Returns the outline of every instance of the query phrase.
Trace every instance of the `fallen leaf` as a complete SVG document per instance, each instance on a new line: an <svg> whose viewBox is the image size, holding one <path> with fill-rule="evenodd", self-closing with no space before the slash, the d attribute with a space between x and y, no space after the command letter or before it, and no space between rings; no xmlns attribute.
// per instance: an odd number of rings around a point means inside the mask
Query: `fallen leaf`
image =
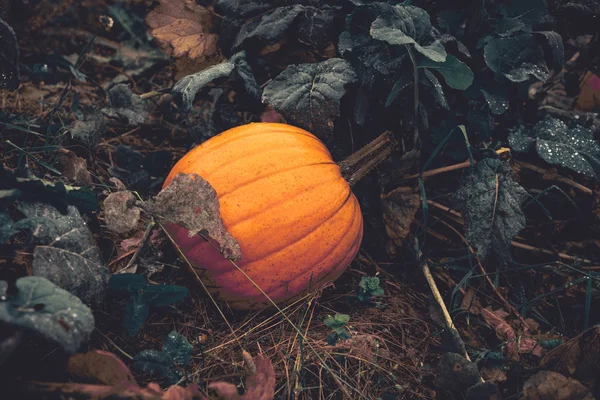
<svg viewBox="0 0 600 400"><path fill-rule="evenodd" d="M75 207L69 206L66 215L61 214L57 209L50 205L42 203L35 203L23 202L18 205L19 210L34 222L31 227L32 232L36 240L36 246L33 252L33 275L46 278L58 286L72 293L82 299L86 304L99 304L103 301L107 285L111 274L104 262L102 255L91 232Z"/></svg>
<svg viewBox="0 0 600 400"><path fill-rule="evenodd" d="M121 234L126 233L136 228L140 218L141 209L135 206L135 196L130 191L118 191L107 196L103 203L104 207L105 221L109 230L113 232Z"/></svg>
<svg viewBox="0 0 600 400"><path fill-rule="evenodd" d="M109 102L109 106L102 109L102 112L109 117L125 121L128 125L133 126L143 123L147 119L148 115L144 101L137 95L133 93L127 84L117 84L108 91Z"/></svg>
<svg viewBox="0 0 600 400"><path fill-rule="evenodd" d="M149 12L146 18L146 22L150 29L150 33L157 41L163 50L176 59L187 57L196 64L196 71L200 70L219 61L222 56L218 44L218 34L210 33L213 28L213 16L211 12L198 4L193 0L159 0L158 6Z"/></svg>
<svg viewBox="0 0 600 400"><path fill-rule="evenodd" d="M399 247L403 245L404 240L410 232L410 227L415 215L420 208L421 198L417 189L408 187L399 187L386 194L381 195L381 199L383 210L383 215L386 226L386 231L393 245Z"/></svg>
<svg viewBox="0 0 600 400"><path fill-rule="evenodd" d="M485 367L481 369L481 374L485 381L490 381L496 383L502 383L507 381L507 376L505 372L500 369L496 368L485 368Z"/></svg>
<svg viewBox="0 0 600 400"><path fill-rule="evenodd" d="M109 385L118 385L137 384L137 383L130 370L115 354L100 350L92 350L88 352L76 354L69 358L67 366L67 370L74 378L82 380L83 382L98 383Z"/></svg>
<svg viewBox="0 0 600 400"><path fill-rule="evenodd" d="M91 148L93 148L98 142L100 138L104 135L107 130L107 125L104 117L101 111L91 106L84 114L84 119L75 121L70 128L71 136L76 140Z"/></svg>
<svg viewBox="0 0 600 400"><path fill-rule="evenodd" d="M589 389L580 382L572 378L568 378L561 374L550 371L539 371L524 383L521 400L595 400Z"/></svg>
<svg viewBox="0 0 600 400"><path fill-rule="evenodd" d="M220 206L216 192L212 186L199 175L178 173L166 188L153 198L143 203L142 208L147 212L170 222L178 224L189 230L189 238L203 231L207 232L209 237L218 242L225 257L235 261L241 260L241 250L236 240L225 228L220 213Z"/></svg>
<svg viewBox="0 0 600 400"><path fill-rule="evenodd" d="M62 148L59 151L59 165L64 176L73 183L78 186L84 186L88 187L92 186L92 181L91 176L87 168L87 161L83 158L79 157L72 151Z"/></svg>
<svg viewBox="0 0 600 400"><path fill-rule="evenodd" d="M213 389L217 391L222 399L229 400L273 400L275 391L275 374L273 366L270 359L263 354L259 354L253 359L249 353L244 350L243 356L248 377L245 382L245 391L243 395L238 394L237 386L233 384L224 382L217 382L209 384L209 389Z"/></svg>
<svg viewBox="0 0 600 400"><path fill-rule="evenodd" d="M600 368L600 326L594 326L550 351L544 356L540 362L540 368L551 370L562 374L566 376L573 376L579 380L591 384L595 384L598 378L597 373Z"/></svg>
<svg viewBox="0 0 600 400"><path fill-rule="evenodd" d="M500 310L494 312L486 308L481 308L481 314L486 322L488 324L494 329L498 338L504 342L509 356L513 360L517 362L520 360L520 356L518 347L516 334L514 330L503 318L506 313Z"/></svg>

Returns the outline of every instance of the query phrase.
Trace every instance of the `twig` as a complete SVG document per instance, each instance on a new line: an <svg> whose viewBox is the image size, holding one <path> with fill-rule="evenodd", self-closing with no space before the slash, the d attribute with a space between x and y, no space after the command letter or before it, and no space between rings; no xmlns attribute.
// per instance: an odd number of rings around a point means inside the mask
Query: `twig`
<svg viewBox="0 0 600 400"><path fill-rule="evenodd" d="M544 177L547 172L547 170L537 166L521 161L514 161L517 166L537 172L542 175L542 178L548 180L553 180L564 183L576 189L585 194L592 195L593 191L585 186L578 183L568 178L560 176L556 176L549 179Z"/></svg>

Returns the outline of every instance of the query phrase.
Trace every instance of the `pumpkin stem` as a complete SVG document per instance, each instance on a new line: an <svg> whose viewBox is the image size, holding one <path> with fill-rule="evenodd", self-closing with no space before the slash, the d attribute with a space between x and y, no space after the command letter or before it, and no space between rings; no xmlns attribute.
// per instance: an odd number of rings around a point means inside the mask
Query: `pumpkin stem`
<svg viewBox="0 0 600 400"><path fill-rule="evenodd" d="M378 165L390 156L395 147L396 143L391 131L386 131L371 142L339 163L342 175L347 182L352 186L366 175Z"/></svg>

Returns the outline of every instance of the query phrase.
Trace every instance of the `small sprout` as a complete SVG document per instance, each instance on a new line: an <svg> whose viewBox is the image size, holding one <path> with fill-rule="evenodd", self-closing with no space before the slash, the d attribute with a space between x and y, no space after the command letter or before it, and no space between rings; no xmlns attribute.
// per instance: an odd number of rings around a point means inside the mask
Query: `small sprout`
<svg viewBox="0 0 600 400"><path fill-rule="evenodd" d="M346 326L350 319L349 315L343 314L337 314L333 317L329 316L324 320L324 324L334 331L328 335L326 339L327 343L333 346L340 340L346 340L351 338L351 334Z"/></svg>
<svg viewBox="0 0 600 400"><path fill-rule="evenodd" d="M371 277L365 276L360 280L359 287L357 297L361 302L365 302L370 301L373 297L384 296L384 291L380 284L380 279L377 277Z"/></svg>

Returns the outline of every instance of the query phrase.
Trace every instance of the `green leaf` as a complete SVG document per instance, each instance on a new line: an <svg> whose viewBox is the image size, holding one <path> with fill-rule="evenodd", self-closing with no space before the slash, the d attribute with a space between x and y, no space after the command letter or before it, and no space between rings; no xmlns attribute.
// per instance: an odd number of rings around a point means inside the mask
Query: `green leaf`
<svg viewBox="0 0 600 400"><path fill-rule="evenodd" d="M484 58L487 64L493 72L503 75L512 82L523 82L531 78L536 78L542 81L546 81L549 75L549 71L544 59L544 54L541 48L532 34L524 34L514 37L493 39L486 44L484 48Z"/></svg>
<svg viewBox="0 0 600 400"><path fill-rule="evenodd" d="M0 280L0 321L35 332L57 344L69 353L75 353L89 338L95 327L94 318L90 309L82 303L80 299L66 291L59 288L45 278L32 276L20 278L16 281L16 293L11 295L7 293L8 284Z"/></svg>
<svg viewBox="0 0 600 400"><path fill-rule="evenodd" d="M421 82L428 88L429 88L437 104L444 109L449 110L450 108L447 102L442 86L436 76L432 72L427 69L424 69L424 73Z"/></svg>
<svg viewBox="0 0 600 400"><path fill-rule="evenodd" d="M432 42L433 36L429 13L418 7L401 5L397 5L388 12L383 13L373 21L370 31L371 36L377 40L384 41L392 45L414 45L415 49L428 58L437 62L445 62L447 54L442 44L437 40Z"/></svg>
<svg viewBox="0 0 600 400"><path fill-rule="evenodd" d="M350 319L349 315L343 314L335 314L335 316L331 316L327 317L324 321L324 324L328 327L334 330L336 330L344 327L348 323Z"/></svg>
<svg viewBox="0 0 600 400"><path fill-rule="evenodd" d="M600 146L594 137L593 132L586 128L579 126L568 128L566 124L558 119L547 116L542 121L538 122L531 133L523 126L511 130L509 137L509 143L514 150L520 152L527 152L532 150L534 145L538 155L548 163L561 166L591 178L597 179L600 172Z"/></svg>
<svg viewBox="0 0 600 400"><path fill-rule="evenodd" d="M0 73L0 90L6 89L10 91L15 90L19 87L20 82L19 61L19 49L17 39L13 30L9 24L2 19L0 14L0 38L2 38L2 45L0 49L0 59L2 59L2 69Z"/></svg>
<svg viewBox="0 0 600 400"><path fill-rule="evenodd" d="M328 334L325 340L329 345L333 346L338 343L339 338L338 334L335 332L330 332L332 333Z"/></svg>
<svg viewBox="0 0 600 400"><path fill-rule="evenodd" d="M481 90L488 105L493 114L497 115L501 115L507 110L509 105L508 96L504 87L495 87L494 89L488 90L482 88Z"/></svg>
<svg viewBox="0 0 600 400"><path fill-rule="evenodd" d="M413 84L414 81L412 77L402 76L394 85L391 90L386 99L385 107L387 107L392 104L402 91Z"/></svg>
<svg viewBox="0 0 600 400"><path fill-rule="evenodd" d="M508 36L520 31L528 33L532 31L534 26L543 22L548 15L548 13L545 0L509 0L511 1L497 2L492 3L496 9L492 11L503 16L495 24L497 34L501 36Z"/></svg>
<svg viewBox="0 0 600 400"><path fill-rule="evenodd" d="M131 337L136 336L149 316L149 308L141 294L137 294L130 297L126 305L124 315L123 324L126 334Z"/></svg>
<svg viewBox="0 0 600 400"><path fill-rule="evenodd" d="M262 96L262 101L272 106L290 122L309 131L322 139L331 135L335 119L340 113L340 100L345 95L345 86L356 81L357 76L349 62L339 58L332 58L320 63L308 63L289 66L265 87Z"/></svg>
<svg viewBox="0 0 600 400"><path fill-rule="evenodd" d="M452 55L448 55L445 62L440 63L432 61L428 59L424 59L419 63L419 67L431 69L437 71L444 77L446 84L454 89L461 90L465 90L472 84L474 77L472 70L464 63Z"/></svg>
<svg viewBox="0 0 600 400"><path fill-rule="evenodd" d="M133 294L137 293L140 290L148 286L148 282L145 276L139 274L131 273L124 273L120 274L113 274L110 279L108 284L108 288L112 290L119 291L124 291Z"/></svg>
<svg viewBox="0 0 600 400"><path fill-rule="evenodd" d="M143 291L142 295L144 300L148 305L157 306L167 306L183 299L189 294L189 290L184 287L173 285L148 285Z"/></svg>
<svg viewBox="0 0 600 400"><path fill-rule="evenodd" d="M361 279L359 286L359 290L357 296L359 300L363 302L369 300L373 297L384 296L384 291L380 284L380 279L377 277L370 277L366 276Z"/></svg>
<svg viewBox="0 0 600 400"><path fill-rule="evenodd" d="M164 342L162 351L172 360L177 364L186 367L190 361L193 350L193 347L185 337L176 331L171 331Z"/></svg>
<svg viewBox="0 0 600 400"><path fill-rule="evenodd" d="M520 206L529 195L514 179L510 165L498 159L486 158L477 163L476 167L468 172L463 178L460 187L452 197L453 206L462 214L465 221L465 229L467 242L475 247L480 255L484 258L494 254L500 260L509 259L512 238L525 226L526 218Z"/></svg>
<svg viewBox="0 0 600 400"><path fill-rule="evenodd" d="M134 369L142 373L147 373L155 377L161 378L165 379L167 384L174 384L183 377L182 371L187 365L191 359L193 347L184 336L173 330L167 337L164 342L162 351L148 350L142 351L135 356L134 355L133 364Z"/></svg>

